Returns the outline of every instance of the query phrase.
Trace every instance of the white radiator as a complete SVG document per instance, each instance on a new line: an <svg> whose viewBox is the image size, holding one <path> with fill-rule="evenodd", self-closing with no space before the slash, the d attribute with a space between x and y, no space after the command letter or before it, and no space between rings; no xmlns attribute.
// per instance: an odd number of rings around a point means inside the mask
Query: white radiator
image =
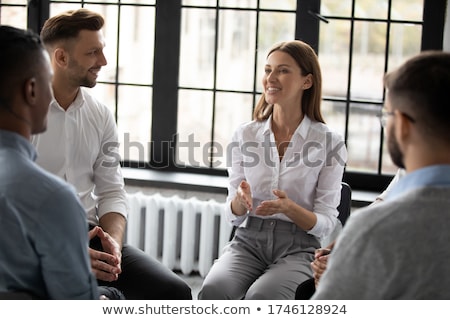
<svg viewBox="0 0 450 320"><path fill-rule="evenodd" d="M129 212L126 237L126 243L139 248L160 261L171 270L180 270L184 274L189 274L194 271L198 271L201 276L205 277L215 260L221 253L224 246L228 242L232 227L224 218L224 203L220 203L214 200L202 201L195 198L183 199L177 196L165 197L158 193L149 196L139 192L132 194L128 194Z"/></svg>

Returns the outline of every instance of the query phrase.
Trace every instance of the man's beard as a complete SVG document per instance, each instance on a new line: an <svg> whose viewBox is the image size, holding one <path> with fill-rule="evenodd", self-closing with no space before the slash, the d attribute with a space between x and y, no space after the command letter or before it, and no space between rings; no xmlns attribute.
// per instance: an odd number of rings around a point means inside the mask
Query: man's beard
<svg viewBox="0 0 450 320"><path fill-rule="evenodd" d="M69 69L71 69L71 76L73 80L74 84L75 82L77 86L92 88L95 87L96 83L96 79L91 79L86 75L86 71L81 67L75 59L72 59L69 63Z"/></svg>
<svg viewBox="0 0 450 320"><path fill-rule="evenodd" d="M91 80L87 77L82 77L80 80L80 86L85 87L91 88L95 87L96 83L97 83L95 79L94 81Z"/></svg>
<svg viewBox="0 0 450 320"><path fill-rule="evenodd" d="M400 168L404 169L405 168L404 163L404 158L397 140L396 141L395 134L394 135L395 129L393 125L390 131L389 130L388 143L388 150L391 157L393 163Z"/></svg>

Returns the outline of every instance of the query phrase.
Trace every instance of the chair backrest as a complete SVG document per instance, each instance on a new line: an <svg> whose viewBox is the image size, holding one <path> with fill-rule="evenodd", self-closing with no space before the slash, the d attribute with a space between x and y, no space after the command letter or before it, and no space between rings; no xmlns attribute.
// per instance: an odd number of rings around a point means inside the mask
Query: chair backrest
<svg viewBox="0 0 450 320"><path fill-rule="evenodd" d="M348 183L342 182L341 185L341 198L340 203L337 209L339 213L338 218L343 226L344 226L350 214L351 210L351 204L352 192L351 188Z"/></svg>

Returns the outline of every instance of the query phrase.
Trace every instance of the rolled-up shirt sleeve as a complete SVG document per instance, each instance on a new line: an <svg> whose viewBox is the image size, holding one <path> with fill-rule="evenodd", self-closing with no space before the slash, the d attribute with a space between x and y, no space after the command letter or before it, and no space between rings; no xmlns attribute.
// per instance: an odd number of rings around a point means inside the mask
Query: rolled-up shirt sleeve
<svg viewBox="0 0 450 320"><path fill-rule="evenodd" d="M94 165L94 185L95 183L94 193L97 197L97 213L99 218L109 212L114 212L122 214L126 219L128 214L126 194L124 187L124 182L120 165L120 159L118 137L116 126L112 115L108 113L105 119L105 123L102 142L100 151Z"/></svg>

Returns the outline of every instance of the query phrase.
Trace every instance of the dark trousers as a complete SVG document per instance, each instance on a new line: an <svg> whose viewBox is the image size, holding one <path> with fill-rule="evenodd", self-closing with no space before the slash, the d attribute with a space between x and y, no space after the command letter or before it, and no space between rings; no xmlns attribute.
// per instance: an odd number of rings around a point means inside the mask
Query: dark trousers
<svg viewBox="0 0 450 320"><path fill-rule="evenodd" d="M158 261L139 249L126 244L124 244L122 250L122 272L119 276L118 280L111 282L107 282L98 280L98 284L101 286L115 287L123 293L126 299L131 300L192 300L191 288L179 277L171 270L166 267ZM97 250L103 251L100 241L96 236L90 243L90 247Z"/></svg>
<svg viewBox="0 0 450 320"><path fill-rule="evenodd" d="M314 278L309 278L311 279L306 280L300 284L297 288L295 296L295 300L308 300L312 297L315 292L315 283Z"/></svg>

